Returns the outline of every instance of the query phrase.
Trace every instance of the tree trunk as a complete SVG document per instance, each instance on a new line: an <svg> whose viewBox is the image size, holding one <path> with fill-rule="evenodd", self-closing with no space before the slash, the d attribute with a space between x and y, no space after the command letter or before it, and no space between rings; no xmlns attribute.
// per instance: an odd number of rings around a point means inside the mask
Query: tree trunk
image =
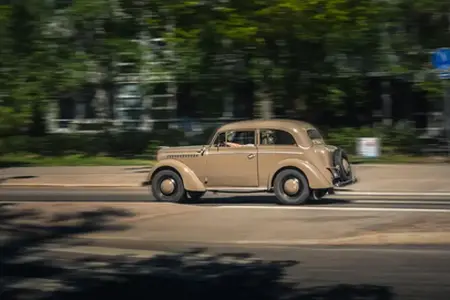
<svg viewBox="0 0 450 300"><path fill-rule="evenodd" d="M94 104L96 115L97 118L102 119L107 119L109 114L109 101L107 93L104 89L103 87L99 86L96 90L94 98Z"/></svg>
<svg viewBox="0 0 450 300"><path fill-rule="evenodd" d="M259 92L257 96L257 98L255 102L255 110L254 108L256 118L269 119L273 118L273 103L268 92Z"/></svg>
<svg viewBox="0 0 450 300"><path fill-rule="evenodd" d="M383 124L386 126L392 126L392 101L390 93L390 89L391 87L389 79L385 79L382 83L382 93L381 98L382 96L383 114Z"/></svg>
<svg viewBox="0 0 450 300"><path fill-rule="evenodd" d="M59 129L58 123L57 119L59 119L58 112L58 104L56 99L51 99L48 104L46 116L47 128L50 133L55 132Z"/></svg>

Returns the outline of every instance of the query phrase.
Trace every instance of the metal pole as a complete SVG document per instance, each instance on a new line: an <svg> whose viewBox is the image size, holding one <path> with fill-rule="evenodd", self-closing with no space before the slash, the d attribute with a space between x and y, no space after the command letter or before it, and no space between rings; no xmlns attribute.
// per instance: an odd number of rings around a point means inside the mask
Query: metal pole
<svg viewBox="0 0 450 300"><path fill-rule="evenodd" d="M449 156L450 158L450 83L449 79L443 79L444 93L444 125L445 135L447 147L447 156Z"/></svg>
<svg viewBox="0 0 450 300"><path fill-rule="evenodd" d="M392 126L392 107L391 88L390 77L383 79L382 84L382 96L381 94L382 100L383 120L383 124L388 127Z"/></svg>

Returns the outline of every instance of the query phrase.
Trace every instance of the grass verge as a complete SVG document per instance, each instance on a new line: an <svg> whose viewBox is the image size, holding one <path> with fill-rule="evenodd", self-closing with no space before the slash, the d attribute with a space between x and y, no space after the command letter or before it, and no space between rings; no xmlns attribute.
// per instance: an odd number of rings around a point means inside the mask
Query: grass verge
<svg viewBox="0 0 450 300"><path fill-rule="evenodd" d="M372 164L376 163L389 164L393 164L424 163L424 164L431 163L450 163L450 159L445 156L419 156L397 155L385 155L387 156L382 156L378 158L367 158L355 156L350 156L351 162L355 164L361 164L368 163Z"/></svg>
<svg viewBox="0 0 450 300"><path fill-rule="evenodd" d="M141 158L123 158L103 156L94 156L72 155L52 157L43 156L28 154L23 154L19 155L9 154L0 157L0 167L9 167L32 166L112 166L145 165L153 164L152 160Z"/></svg>
<svg viewBox="0 0 450 300"><path fill-rule="evenodd" d="M54 156L42 156L31 154L8 154L0 157L0 167L38 166L114 166L137 165L146 165L153 164L154 161L140 157L127 158L123 158L103 156L88 156L80 155ZM450 162L450 160L446 157L419 157L403 155L392 155L390 156L383 156L379 158L363 158L355 156L350 157L352 163L356 164L373 163L393 164L410 163L439 163Z"/></svg>

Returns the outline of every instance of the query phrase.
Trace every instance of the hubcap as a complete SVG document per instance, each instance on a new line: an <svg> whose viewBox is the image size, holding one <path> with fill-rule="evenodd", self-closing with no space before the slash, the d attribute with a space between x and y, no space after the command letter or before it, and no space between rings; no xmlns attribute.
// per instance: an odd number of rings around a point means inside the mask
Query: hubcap
<svg viewBox="0 0 450 300"><path fill-rule="evenodd" d="M285 193L289 195L292 195L297 194L300 188L300 183L298 179L296 178L292 178L285 181L284 186L283 188Z"/></svg>
<svg viewBox="0 0 450 300"><path fill-rule="evenodd" d="M170 178L163 180L160 185L160 189L163 194L168 195L172 194L174 192L176 185L176 183L174 179Z"/></svg>

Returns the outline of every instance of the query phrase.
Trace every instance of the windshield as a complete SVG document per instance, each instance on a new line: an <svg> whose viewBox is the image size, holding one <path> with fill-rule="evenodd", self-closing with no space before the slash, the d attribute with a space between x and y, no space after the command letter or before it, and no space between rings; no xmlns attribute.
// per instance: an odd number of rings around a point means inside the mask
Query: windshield
<svg viewBox="0 0 450 300"><path fill-rule="evenodd" d="M212 140L214 137L217 131L217 129L221 126L215 126L215 127L208 129L212 131L211 132L208 139L206 144L204 145L209 145L213 142Z"/></svg>

